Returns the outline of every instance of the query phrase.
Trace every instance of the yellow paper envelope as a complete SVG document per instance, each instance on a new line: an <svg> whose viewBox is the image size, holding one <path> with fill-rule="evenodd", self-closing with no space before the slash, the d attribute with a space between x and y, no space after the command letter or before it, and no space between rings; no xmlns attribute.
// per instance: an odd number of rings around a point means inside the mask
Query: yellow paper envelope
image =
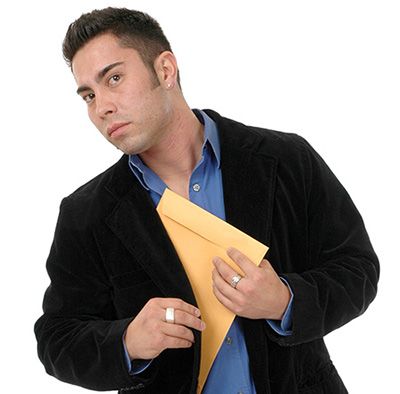
<svg viewBox="0 0 400 394"><path fill-rule="evenodd" d="M226 335L234 319L235 315L221 304L214 295L212 288L212 273L213 267L212 258L217 255L227 262L236 272L243 273L237 265L226 255L226 250L230 247L234 247L242 252L253 262L258 265L269 248L236 228L177 194L166 188L156 209L172 242L188 276L202 316L206 324L206 328L202 335L200 371L199 375L198 392L202 390L213 362Z"/></svg>

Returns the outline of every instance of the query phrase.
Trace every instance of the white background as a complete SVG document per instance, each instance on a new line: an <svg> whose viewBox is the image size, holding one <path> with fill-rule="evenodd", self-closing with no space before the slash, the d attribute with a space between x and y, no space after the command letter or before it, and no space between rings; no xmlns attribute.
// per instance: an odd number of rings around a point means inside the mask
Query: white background
<svg viewBox="0 0 400 394"><path fill-rule="evenodd" d="M83 12L110 5L134 8L147 12L158 19L172 45L180 66L184 94L191 107L215 109L224 115L249 124L302 134L319 151L347 189L361 212L382 265L378 296L366 314L325 338L334 362L351 393L397 393L396 384L399 371L398 312L399 262L397 250L399 242L399 125L400 61L399 57L400 15L395 1L321 1L176 1L36 1L9 1L2 8L1 39L1 141L0 148L1 194L1 298L1 392L80 393L86 390L59 382L46 374L37 358L33 324L40 315L43 293L49 282L45 268L61 198L106 168L119 158L120 153L103 139L87 119L85 105L75 93L75 83L61 56L61 43L69 23Z"/></svg>

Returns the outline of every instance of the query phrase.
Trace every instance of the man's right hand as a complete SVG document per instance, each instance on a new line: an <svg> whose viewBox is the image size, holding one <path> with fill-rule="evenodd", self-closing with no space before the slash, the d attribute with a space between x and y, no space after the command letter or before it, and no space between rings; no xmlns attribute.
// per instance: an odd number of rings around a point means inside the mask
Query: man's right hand
<svg viewBox="0 0 400 394"><path fill-rule="evenodd" d="M196 307L176 298L154 298L149 300L143 308L135 318L129 325L126 331L125 344L131 360L138 359L150 360L156 357L164 350L168 348L189 348L194 342L194 336L191 329L195 329L202 332L205 328L205 324L200 318L200 311ZM174 308L174 313L175 323L170 323L166 322L166 308Z"/></svg>

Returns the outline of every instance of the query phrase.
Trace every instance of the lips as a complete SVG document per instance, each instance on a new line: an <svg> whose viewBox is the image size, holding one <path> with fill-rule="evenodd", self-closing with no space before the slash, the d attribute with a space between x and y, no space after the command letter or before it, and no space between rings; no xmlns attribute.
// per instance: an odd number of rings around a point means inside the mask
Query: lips
<svg viewBox="0 0 400 394"><path fill-rule="evenodd" d="M107 128L107 132L110 137L114 134L116 134L119 132L117 131L122 131L122 128L130 123L128 122L125 122L121 123L114 123Z"/></svg>

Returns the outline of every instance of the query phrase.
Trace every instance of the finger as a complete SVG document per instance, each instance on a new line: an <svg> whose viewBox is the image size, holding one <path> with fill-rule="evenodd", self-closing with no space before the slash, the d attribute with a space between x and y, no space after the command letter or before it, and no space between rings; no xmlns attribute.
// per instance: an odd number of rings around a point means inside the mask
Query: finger
<svg viewBox="0 0 400 394"><path fill-rule="evenodd" d="M227 249L227 254L243 271L246 275L249 275L257 269L257 265L252 262L249 258L237 249L231 247Z"/></svg>
<svg viewBox="0 0 400 394"><path fill-rule="evenodd" d="M235 301L238 295L238 290L234 288L224 280L217 270L215 269L212 274L213 284L224 297L228 299L232 302L236 302Z"/></svg>
<svg viewBox="0 0 400 394"><path fill-rule="evenodd" d="M199 331L203 331L206 327L205 322L198 318L184 311L177 309L174 312L175 322L174 324L168 323L170 325L179 325L184 326L195 329Z"/></svg>
<svg viewBox="0 0 400 394"><path fill-rule="evenodd" d="M224 260L217 256L213 258L213 263L216 269L220 275L224 280L224 281L230 285L231 282L233 277L238 275L238 273L229 266Z"/></svg>
<svg viewBox="0 0 400 394"><path fill-rule="evenodd" d="M185 340L194 343L194 335L192 331L188 328L182 325L177 324L173 324L165 323L162 326L162 332L167 336Z"/></svg>
<svg viewBox="0 0 400 394"><path fill-rule="evenodd" d="M267 269L271 268L272 266L268 260L267 259L263 259L259 265L260 268Z"/></svg>
<svg viewBox="0 0 400 394"><path fill-rule="evenodd" d="M151 299L155 302L163 309L169 308L170 307L175 309L176 310L178 309L186 312L194 316L199 317L201 314L200 310L196 307L180 299L176 298L154 298L156 299Z"/></svg>
<svg viewBox="0 0 400 394"><path fill-rule="evenodd" d="M220 303L224 305L227 309L233 312L234 304L231 300L224 295L218 288L217 286L213 285L213 290L214 294Z"/></svg>
<svg viewBox="0 0 400 394"><path fill-rule="evenodd" d="M163 337L162 342L162 349L171 349L184 348L188 348L192 346L193 342L189 341L185 339L179 338L172 336L167 336L167 335Z"/></svg>

